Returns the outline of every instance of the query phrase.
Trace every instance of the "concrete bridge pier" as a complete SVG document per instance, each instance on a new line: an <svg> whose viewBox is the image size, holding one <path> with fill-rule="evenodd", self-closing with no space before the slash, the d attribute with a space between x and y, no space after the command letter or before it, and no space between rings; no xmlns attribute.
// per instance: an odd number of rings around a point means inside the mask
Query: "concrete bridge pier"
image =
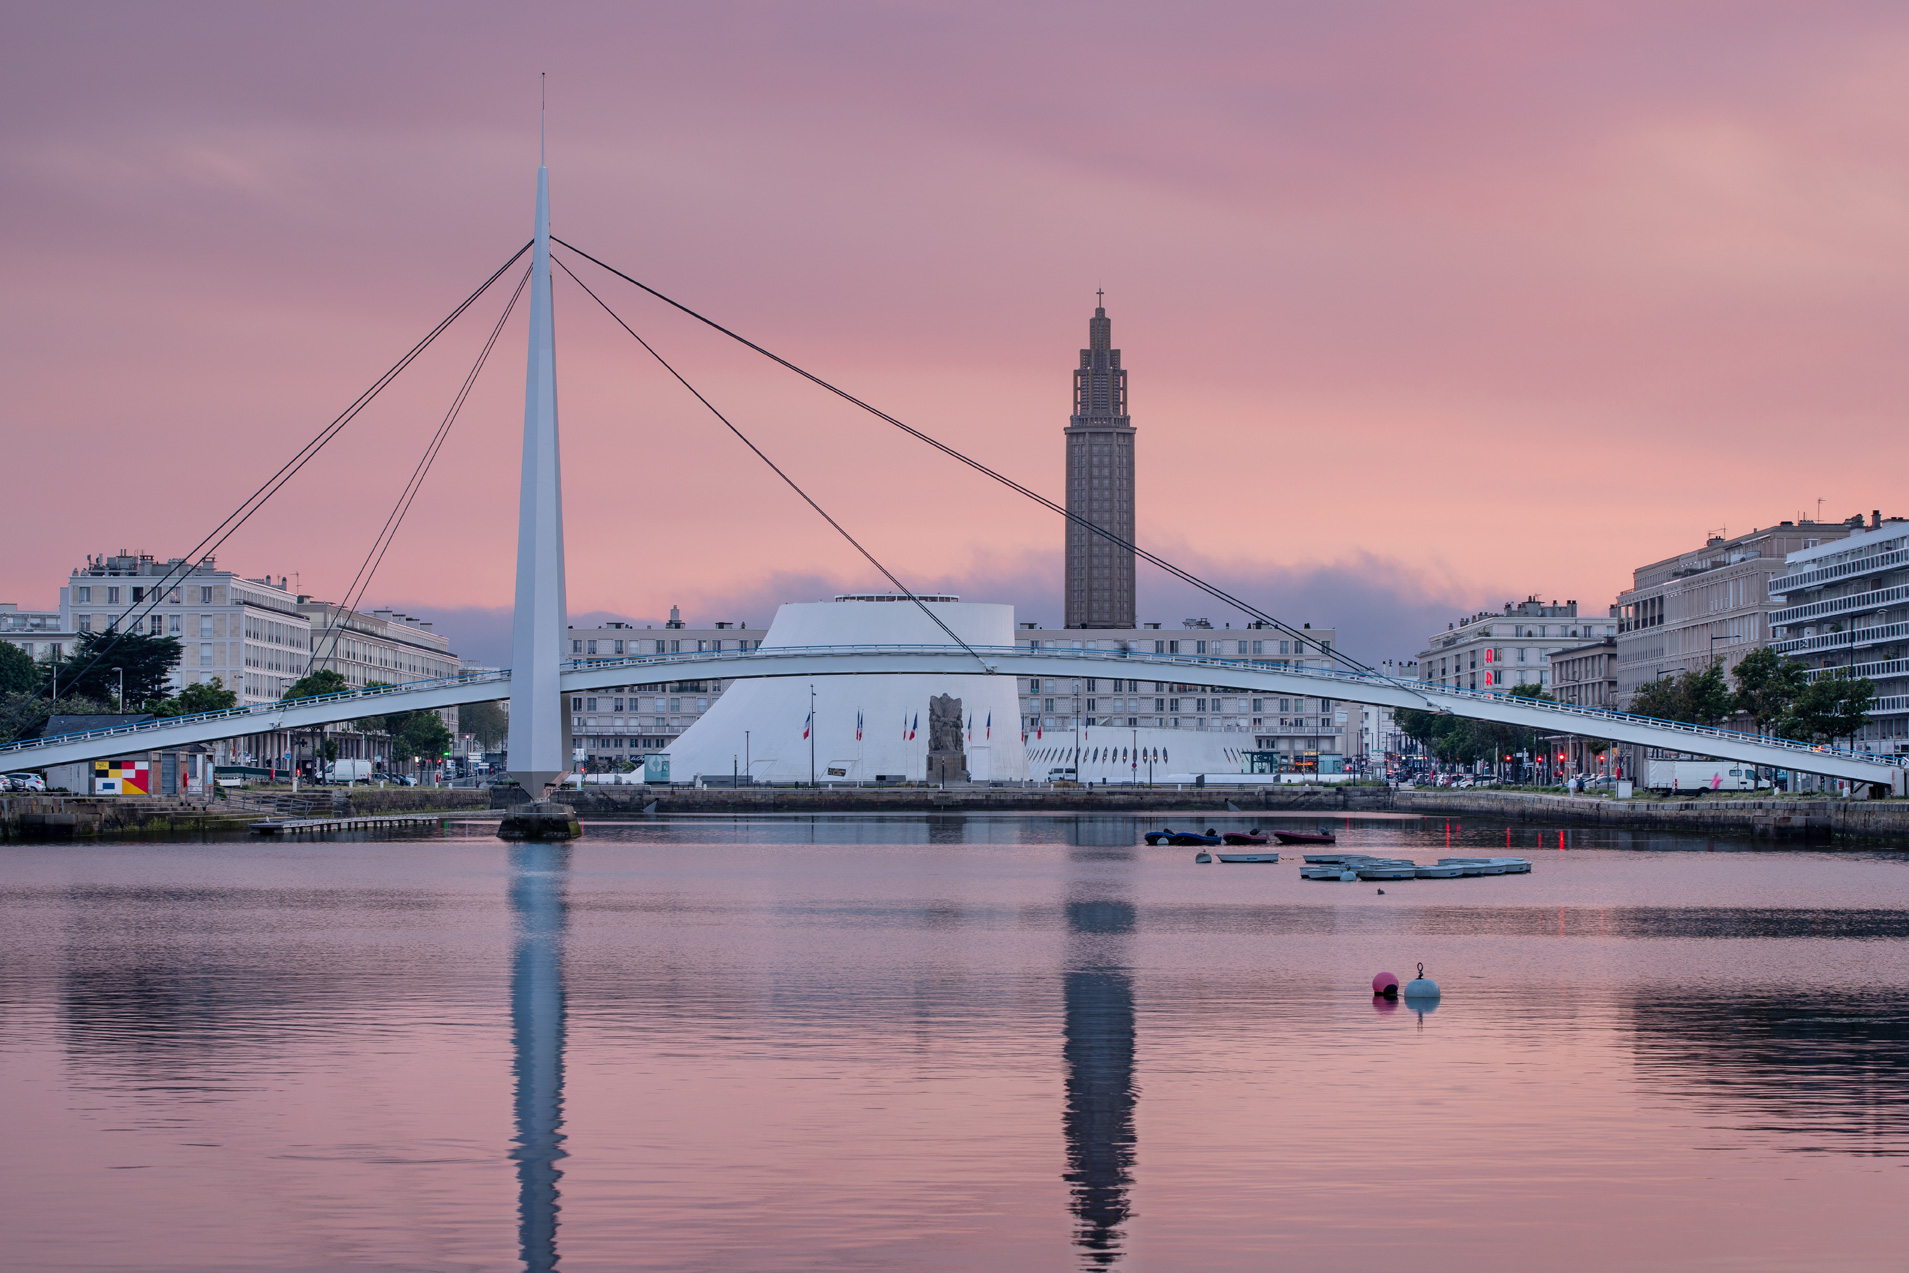
<svg viewBox="0 0 1909 1273"><path fill-rule="evenodd" d="M501 819L497 833L499 837L508 840L533 841L560 841L580 837L580 824L575 807L547 800L538 800L510 807Z"/></svg>

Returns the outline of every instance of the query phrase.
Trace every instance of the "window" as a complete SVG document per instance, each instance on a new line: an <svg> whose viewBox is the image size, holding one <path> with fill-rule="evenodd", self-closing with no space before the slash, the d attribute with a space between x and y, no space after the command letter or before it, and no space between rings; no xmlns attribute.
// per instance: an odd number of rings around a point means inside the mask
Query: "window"
<svg viewBox="0 0 1909 1273"><path fill-rule="evenodd" d="M213 600L214 589L210 586L201 586L199 589L199 605L210 605L214 603Z"/></svg>
<svg viewBox="0 0 1909 1273"><path fill-rule="evenodd" d="M582 654L582 641L579 639L573 639L571 643L573 656Z"/></svg>
<svg viewBox="0 0 1909 1273"><path fill-rule="evenodd" d="M1097 689L1097 678L1088 678L1086 681L1086 690L1089 692L1095 692Z"/></svg>
<svg viewBox="0 0 1909 1273"><path fill-rule="evenodd" d="M614 642L614 654L621 655L625 653L625 641L619 640Z"/></svg>
<svg viewBox="0 0 1909 1273"><path fill-rule="evenodd" d="M151 635L157 636L163 634L164 620L163 616L155 614L149 617L148 629Z"/></svg>
<svg viewBox="0 0 1909 1273"><path fill-rule="evenodd" d="M1253 699L1251 708L1252 712L1257 713L1264 711L1264 699L1257 698Z"/></svg>
<svg viewBox="0 0 1909 1273"><path fill-rule="evenodd" d="M213 645L206 643L199 646L199 663L201 667L208 667L213 665Z"/></svg>
<svg viewBox="0 0 1909 1273"><path fill-rule="evenodd" d="M571 701L571 708L573 712L583 710L583 699L580 697L573 697Z"/></svg>
<svg viewBox="0 0 1909 1273"><path fill-rule="evenodd" d="M680 705L681 700L677 698L672 698L668 700L669 706L667 710L671 712L678 712L682 709Z"/></svg>
<svg viewBox="0 0 1909 1273"><path fill-rule="evenodd" d="M597 641L593 640L588 640L586 650L587 654L593 656L597 654Z"/></svg>
<svg viewBox="0 0 1909 1273"><path fill-rule="evenodd" d="M613 710L620 713L624 711L624 700L620 698L613 699L614 705Z"/></svg>
<svg viewBox="0 0 1909 1273"><path fill-rule="evenodd" d="M1040 678L1029 678L1029 692L1033 694L1040 694L1042 682Z"/></svg>
<svg viewBox="0 0 1909 1273"><path fill-rule="evenodd" d="M1207 642L1203 640L1195 641L1195 653L1203 655L1207 653Z"/></svg>
<svg viewBox="0 0 1909 1273"><path fill-rule="evenodd" d="M1168 645L1167 653L1178 655L1180 642L1176 640L1171 640L1165 643Z"/></svg>
<svg viewBox="0 0 1909 1273"><path fill-rule="evenodd" d="M1046 698L1044 702L1043 710L1047 712L1052 712L1056 710L1056 702L1054 698Z"/></svg>
<svg viewBox="0 0 1909 1273"><path fill-rule="evenodd" d="M594 712L598 710L598 705L596 697L590 697L586 699L585 711Z"/></svg>
<svg viewBox="0 0 1909 1273"><path fill-rule="evenodd" d="M112 605L120 604L121 600L121 589L115 586L106 588L107 596L107 604Z"/></svg>
<svg viewBox="0 0 1909 1273"><path fill-rule="evenodd" d="M181 589L177 587L169 589L166 600L170 604L181 604Z"/></svg>
<svg viewBox="0 0 1909 1273"><path fill-rule="evenodd" d="M89 633L93 631L92 622L92 616L89 614L83 614L78 616L78 631L85 633Z"/></svg>
<svg viewBox="0 0 1909 1273"><path fill-rule="evenodd" d="M198 634L200 638L210 638L214 635L213 628L213 615L200 615L199 620L199 629Z"/></svg>

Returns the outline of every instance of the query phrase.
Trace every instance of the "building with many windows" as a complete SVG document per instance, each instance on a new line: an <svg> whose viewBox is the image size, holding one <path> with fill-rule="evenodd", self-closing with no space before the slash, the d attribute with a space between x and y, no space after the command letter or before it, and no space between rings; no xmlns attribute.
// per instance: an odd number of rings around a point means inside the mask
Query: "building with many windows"
<svg viewBox="0 0 1909 1273"><path fill-rule="evenodd" d="M1613 636L1617 623L1615 612L1605 616L1579 616L1577 601L1543 602L1534 596L1521 603L1506 603L1502 612L1482 611L1449 623L1446 631L1434 634L1418 657L1418 680L1461 688L1506 692L1519 685L1535 685L1550 691L1554 683L1552 659L1558 652L1587 640Z"/></svg>
<svg viewBox="0 0 1909 1273"><path fill-rule="evenodd" d="M1699 671L1722 659L1727 673L1742 657L1770 640L1769 612L1776 608L1767 585L1772 576L1783 572L1785 556L1845 538L1862 523L1860 516L1844 523L1784 522L1731 538L1713 534L1701 548L1636 568L1633 587L1619 596L1616 651L1618 706L1626 706L1639 686L1691 671Z"/></svg>
<svg viewBox="0 0 1909 1273"><path fill-rule="evenodd" d="M1785 657L1807 663L1812 680L1839 669L1876 683L1876 697L1864 735L1855 740L1859 748L1909 754L1909 521L1899 518L1883 519L1877 510L1866 527L1851 527L1843 536L1789 553L1767 583L1774 607L1768 614L1773 648Z"/></svg>
<svg viewBox="0 0 1909 1273"><path fill-rule="evenodd" d="M58 610L21 610L16 603L0 603L0 640L14 645L39 662L63 659L69 652L78 635L64 627L62 616Z"/></svg>
<svg viewBox="0 0 1909 1273"><path fill-rule="evenodd" d="M216 679L239 694L241 703L276 701L304 671L310 648L310 624L283 577L246 578L217 568L212 557L189 565L179 558L161 563L148 554L88 557L85 568L75 568L60 593L61 622L77 635L108 631L120 625L136 626L139 632L180 638L183 659L173 678L175 688Z"/></svg>
<svg viewBox="0 0 1909 1273"><path fill-rule="evenodd" d="M1329 698L1255 696L1205 685L1140 678L1023 678L1018 678L1023 725L1031 745L1053 733L1068 735L1077 728L1116 727L1208 732L1241 736L1235 744L1240 750L1277 751L1289 756L1345 755L1358 738L1346 704ZM1268 628L1214 628L1207 619L1188 619L1172 630L1157 622L1120 630L1048 630L1031 621L1017 624L1015 642L1036 649L1093 649L1171 655L1181 654L1243 659L1278 667L1331 669L1336 631L1305 626L1298 636Z"/></svg>
<svg viewBox="0 0 1909 1273"><path fill-rule="evenodd" d="M591 761L610 763L668 751L675 740L707 712L733 682L720 678L630 684L571 697L573 747ZM596 628L570 628L571 658L584 659L694 652L748 651L760 646L766 630L750 628L746 622L718 621L705 627L689 628L673 606L670 620L660 629L613 622Z"/></svg>

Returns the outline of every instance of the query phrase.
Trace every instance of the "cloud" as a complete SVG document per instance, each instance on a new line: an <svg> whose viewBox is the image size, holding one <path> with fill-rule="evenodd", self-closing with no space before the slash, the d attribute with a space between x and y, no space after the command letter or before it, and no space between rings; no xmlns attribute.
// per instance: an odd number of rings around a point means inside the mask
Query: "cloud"
<svg viewBox="0 0 1909 1273"><path fill-rule="evenodd" d="M1292 626L1337 629L1338 648L1364 662L1415 657L1427 637L1461 615L1523 599L1470 593L1457 583L1398 561L1359 553L1343 561L1268 568L1182 559L1181 566ZM965 601L1012 604L1018 621L1036 621L1049 630L1061 626L1061 573L1058 555L996 557L957 574L905 581L916 592L960 595ZM774 572L727 594L692 592L673 598L689 627L705 627L722 620L765 630L781 603L826 600L844 591L892 590L885 580L804 572ZM511 613L507 607L449 607L407 602L394 608L432 621L465 660L501 666L510 665ZM1140 620L1178 631L1184 620L1205 618L1216 627L1243 627L1248 618L1195 589L1142 564L1137 579ZM594 610L571 614L570 625L579 629L617 620L640 628L663 627L668 607L655 614L632 609Z"/></svg>

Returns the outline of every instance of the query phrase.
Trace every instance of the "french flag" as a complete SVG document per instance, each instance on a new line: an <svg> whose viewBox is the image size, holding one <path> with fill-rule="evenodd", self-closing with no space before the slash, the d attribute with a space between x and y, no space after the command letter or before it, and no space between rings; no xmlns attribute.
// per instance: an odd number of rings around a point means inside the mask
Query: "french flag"
<svg viewBox="0 0 1909 1273"><path fill-rule="evenodd" d="M856 741L861 742L863 739L863 712L858 708L856 728Z"/></svg>
<svg viewBox="0 0 1909 1273"><path fill-rule="evenodd" d="M918 713L913 717L913 722L909 727L907 738L909 742L914 740L918 727L919 719Z"/></svg>
<svg viewBox="0 0 1909 1273"><path fill-rule="evenodd" d="M972 743L972 714L970 714L967 724L967 740Z"/></svg>
<svg viewBox="0 0 1909 1273"><path fill-rule="evenodd" d="M812 711L805 720L805 724L802 737L805 741L810 737L813 715Z"/></svg>
<svg viewBox="0 0 1909 1273"><path fill-rule="evenodd" d="M986 717L986 732L984 736L985 740L991 741L991 710Z"/></svg>

